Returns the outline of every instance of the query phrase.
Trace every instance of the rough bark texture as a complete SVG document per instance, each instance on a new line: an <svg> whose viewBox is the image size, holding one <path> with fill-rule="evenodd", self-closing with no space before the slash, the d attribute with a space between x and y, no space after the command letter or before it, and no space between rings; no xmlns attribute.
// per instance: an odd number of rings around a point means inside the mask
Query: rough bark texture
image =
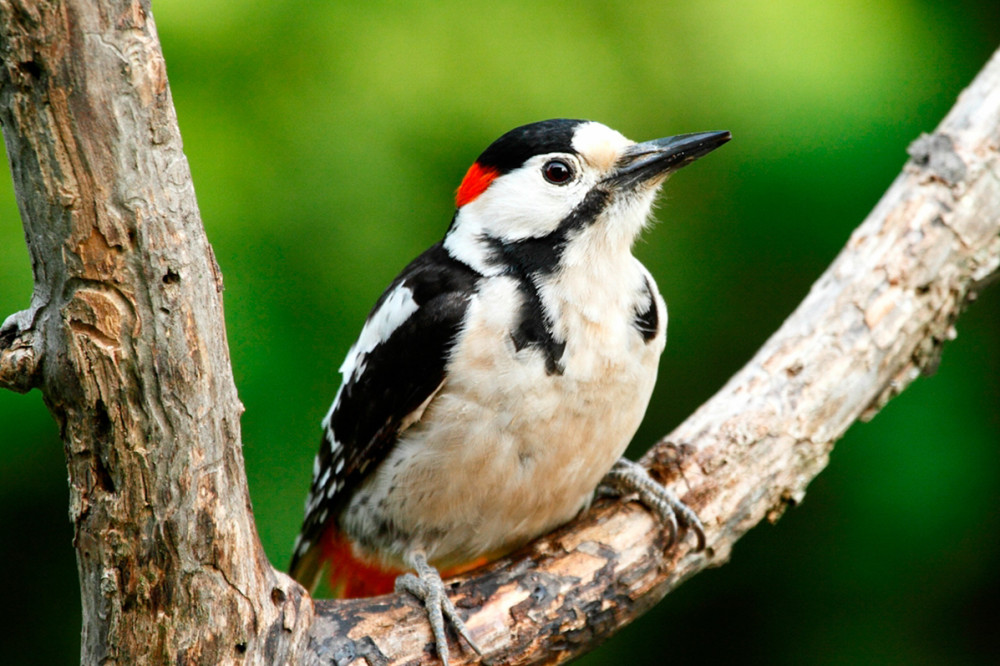
<svg viewBox="0 0 1000 666"><path fill-rule="evenodd" d="M255 533L239 441L241 411L230 369L223 319L220 274L204 234L168 88L164 62L148 5L127 1L6 2L0 2L0 115L34 271L35 288L30 309L8 319L0 335L0 383L17 390L39 387L61 430L69 473L70 500L83 606L82 659L84 663L276 663L300 647L312 608L300 587L270 567Z"/></svg>
<svg viewBox="0 0 1000 666"><path fill-rule="evenodd" d="M201 225L148 5L120 0L105 2L0 0L0 113L37 286L29 309L10 317L0 331L0 386L21 391L39 387L60 426L66 450L84 614L83 663L349 663L363 656L374 664L431 662L430 630L416 601L397 596L312 604L299 587L270 567L257 540L248 499L239 438L240 405L233 386L222 319L221 280ZM698 570L725 562L736 539L763 518L776 519L824 466L833 443L855 419L868 417L921 373L933 367L961 309L1000 262L1000 58L997 54L936 132L913 143L911 162L797 311L739 374L646 457L657 477L668 482L703 517L709 549L692 554L689 541L667 551L659 525L636 503L604 501L572 524L453 586L455 598L491 663L557 663L592 648ZM472 656L452 645L455 663Z"/></svg>

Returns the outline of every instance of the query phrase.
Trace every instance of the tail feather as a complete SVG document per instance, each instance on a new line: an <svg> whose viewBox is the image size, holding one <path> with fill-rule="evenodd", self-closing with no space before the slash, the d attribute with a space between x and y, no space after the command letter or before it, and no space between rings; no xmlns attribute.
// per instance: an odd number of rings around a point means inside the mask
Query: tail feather
<svg viewBox="0 0 1000 666"><path fill-rule="evenodd" d="M325 570L329 568L329 584L333 598L354 598L375 596L393 592L395 579L403 571L382 567L368 562L356 556L350 539L332 525L302 553L296 552L289 568L290 575L312 593L317 589Z"/></svg>
<svg viewBox="0 0 1000 666"><path fill-rule="evenodd" d="M295 551L289 566L289 575L302 585L312 594L319 583L326 563L322 557L322 552L316 543L303 552Z"/></svg>

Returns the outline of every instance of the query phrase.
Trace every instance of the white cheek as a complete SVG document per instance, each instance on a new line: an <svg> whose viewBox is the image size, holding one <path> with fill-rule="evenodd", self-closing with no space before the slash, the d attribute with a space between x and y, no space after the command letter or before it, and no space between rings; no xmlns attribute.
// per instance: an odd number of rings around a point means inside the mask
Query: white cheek
<svg viewBox="0 0 1000 666"><path fill-rule="evenodd" d="M593 183L581 179L567 185L559 186L545 182L541 175L541 165L530 161L527 165L498 179L478 198L464 207L462 211L462 225L471 222L487 235L506 240L516 240L544 236L554 231L562 220L568 216L583 199Z"/></svg>

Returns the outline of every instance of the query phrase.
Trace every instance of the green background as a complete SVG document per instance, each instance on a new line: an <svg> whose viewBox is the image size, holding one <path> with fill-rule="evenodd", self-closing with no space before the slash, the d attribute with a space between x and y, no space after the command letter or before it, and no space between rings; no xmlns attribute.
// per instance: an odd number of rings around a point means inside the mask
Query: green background
<svg viewBox="0 0 1000 666"><path fill-rule="evenodd" d="M322 417L338 386L337 369L374 299L407 261L442 236L453 211L452 194L467 166L490 141L517 124L557 116L593 118L640 140L684 132L729 128L734 141L671 180L657 210L660 222L635 249L656 277L670 307L670 335L656 392L634 453L671 429L724 383L793 309L899 171L909 142L933 128L1000 42L998 2L896 0L831 2L508 2L487 7L453 1L432 4L162 0L153 6L205 226L225 276L227 324L236 381L247 410L242 421L248 476L260 534L273 563L284 567L299 522ZM1000 367L1000 290L992 289L962 317L936 376L918 381L871 422L854 426L833 453L830 467L811 485L804 505L788 512L777 526L759 526L737 545L732 563L698 576L583 662L589 664L744 661L780 664L974 664L1000 661ZM78 660L79 606L62 450L56 429L37 391L25 396L0 391L0 570L5 576L0 644L5 664L71 663ZM8 177L0 185L0 318L29 305L31 270Z"/></svg>

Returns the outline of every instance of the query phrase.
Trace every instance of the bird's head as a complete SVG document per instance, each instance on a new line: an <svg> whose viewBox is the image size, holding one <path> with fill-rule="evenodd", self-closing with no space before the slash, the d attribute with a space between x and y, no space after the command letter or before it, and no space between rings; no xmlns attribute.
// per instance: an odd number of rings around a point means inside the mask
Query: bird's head
<svg viewBox="0 0 1000 666"><path fill-rule="evenodd" d="M499 248L523 245L543 245L557 250L589 228L618 244L629 248L647 221L656 192L670 174L730 140L729 131L688 134L636 143L598 122L555 118L514 128L492 143L470 167L456 193L457 212L444 242L451 255L488 274L498 268L493 258Z"/></svg>

